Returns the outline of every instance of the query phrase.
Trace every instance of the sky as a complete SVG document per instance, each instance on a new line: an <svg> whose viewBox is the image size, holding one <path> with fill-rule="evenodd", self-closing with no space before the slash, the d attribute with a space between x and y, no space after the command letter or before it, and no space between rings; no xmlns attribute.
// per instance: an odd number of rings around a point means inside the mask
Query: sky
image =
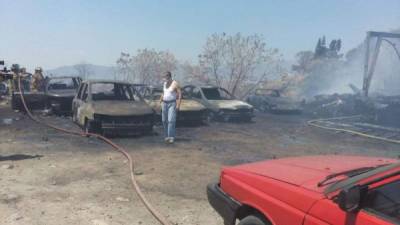
<svg viewBox="0 0 400 225"><path fill-rule="evenodd" d="M296 53L302 50L313 50L318 38L325 34L328 41L332 39L341 38L344 52L362 42L367 30L387 31L400 27L400 0L274 0L211 0L191 1L145 0L141 1L129 0L81 0L0 0L1 7L0 20L1 36L0 59L4 59L7 64L18 63L30 69L40 65L45 69L52 69L60 66L71 65L82 62L110 66L114 65L121 52L135 53L138 49L151 48L158 50L168 50L176 55L178 60L196 62L198 53L200 54L208 36L214 33L234 34L240 32L246 35L259 34L263 36L268 47L278 48L286 60L293 60Z"/></svg>

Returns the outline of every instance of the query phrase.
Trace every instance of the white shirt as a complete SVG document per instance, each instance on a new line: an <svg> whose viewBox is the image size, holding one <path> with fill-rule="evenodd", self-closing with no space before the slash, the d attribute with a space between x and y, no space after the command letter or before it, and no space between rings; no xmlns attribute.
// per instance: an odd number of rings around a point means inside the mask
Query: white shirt
<svg viewBox="0 0 400 225"><path fill-rule="evenodd" d="M172 81L171 85L167 88L167 82L164 82L163 89L163 101L175 101L177 98L177 93L175 89L176 85L175 86L175 81Z"/></svg>

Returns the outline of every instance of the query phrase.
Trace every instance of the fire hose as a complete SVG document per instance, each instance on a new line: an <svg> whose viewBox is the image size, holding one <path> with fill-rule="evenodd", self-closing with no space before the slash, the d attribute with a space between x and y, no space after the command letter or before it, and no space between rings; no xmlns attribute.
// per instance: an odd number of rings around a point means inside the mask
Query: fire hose
<svg viewBox="0 0 400 225"><path fill-rule="evenodd" d="M307 123L308 125L323 129L336 131L349 133L352 134L368 138L373 139L384 141L397 144L400 144L400 140L398 140L387 138L377 136L357 131L341 128L335 128L322 125L316 123L325 121L334 120L347 119L360 117L360 115L357 115L355 116L339 117L323 119L319 119L307 121Z"/></svg>
<svg viewBox="0 0 400 225"><path fill-rule="evenodd" d="M147 199L139 186L134 173L134 169L135 169L133 160L130 154L126 150L109 139L99 134L82 132L67 130L44 122L39 120L35 117L33 115L28 108L24 98L23 91L21 87L21 80L19 75L18 78L18 84L19 92L23 106L29 118L36 122L40 124L65 133L78 136L87 137L94 137L110 145L116 151L120 153L128 160L129 164L131 182L133 186L134 190L144 205L147 209L161 225L172 225L162 214L155 209Z"/></svg>

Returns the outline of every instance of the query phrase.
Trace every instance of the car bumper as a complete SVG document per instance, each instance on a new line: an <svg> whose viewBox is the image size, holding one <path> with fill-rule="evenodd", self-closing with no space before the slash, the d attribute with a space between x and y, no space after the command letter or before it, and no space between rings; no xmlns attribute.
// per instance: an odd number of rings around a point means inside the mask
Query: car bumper
<svg viewBox="0 0 400 225"><path fill-rule="evenodd" d="M72 112L72 98L68 99L49 99L49 106L54 112L62 114L68 114Z"/></svg>
<svg viewBox="0 0 400 225"><path fill-rule="evenodd" d="M138 116L116 116L102 115L94 114L94 122L99 124L100 129L106 134L136 134L150 132L152 131L154 121L153 114L150 114Z"/></svg>
<svg viewBox="0 0 400 225"><path fill-rule="evenodd" d="M154 124L150 123L134 124L135 123L129 124L130 123L124 124L119 124L105 123L101 123L102 130L103 129L118 130L118 129L122 130L139 129L149 127L150 127Z"/></svg>
<svg viewBox="0 0 400 225"><path fill-rule="evenodd" d="M284 112L291 113L301 113L302 111L303 110L299 107L289 106L283 106L277 105L279 106L275 106L271 107L271 111L275 112L279 112L286 113Z"/></svg>
<svg viewBox="0 0 400 225"><path fill-rule="evenodd" d="M178 111L177 116L177 121L180 122L189 122L204 121L206 118L206 113L203 109L202 111Z"/></svg>
<svg viewBox="0 0 400 225"><path fill-rule="evenodd" d="M236 214L237 210L241 207L241 204L229 196L224 192L221 189L218 184L209 184L207 187L207 192L208 200L211 206L217 211L220 216L224 219L225 225L234 225L236 220Z"/></svg>
<svg viewBox="0 0 400 225"><path fill-rule="evenodd" d="M232 111L234 112L219 112L218 116L223 119L226 120L237 120L246 119L250 119L254 117L254 113L252 112L238 112Z"/></svg>

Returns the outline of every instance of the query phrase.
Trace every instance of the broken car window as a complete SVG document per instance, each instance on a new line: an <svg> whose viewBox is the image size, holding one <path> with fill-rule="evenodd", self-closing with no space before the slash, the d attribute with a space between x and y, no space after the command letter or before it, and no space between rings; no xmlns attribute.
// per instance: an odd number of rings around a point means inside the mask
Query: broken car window
<svg viewBox="0 0 400 225"><path fill-rule="evenodd" d="M211 100L229 100L233 99L231 95L226 91L224 89L218 88L202 88L203 93L206 98L206 99Z"/></svg>
<svg viewBox="0 0 400 225"><path fill-rule="evenodd" d="M75 89L78 87L78 83L75 80L71 78L53 78L49 80L48 86L48 90L60 90L71 89Z"/></svg>
<svg viewBox="0 0 400 225"><path fill-rule="evenodd" d="M86 101L85 100L87 99L88 95L88 86L86 83L83 88L82 100Z"/></svg>
<svg viewBox="0 0 400 225"><path fill-rule="evenodd" d="M255 92L256 95L264 95L274 97L280 97L280 95L279 91L270 89L257 89Z"/></svg>
<svg viewBox="0 0 400 225"><path fill-rule="evenodd" d="M160 99L162 94L162 90L153 90L153 92L152 99L155 100L159 100Z"/></svg>
<svg viewBox="0 0 400 225"><path fill-rule="evenodd" d="M91 90L92 98L94 101L105 100L126 100L133 101L135 100L133 92L133 88L128 84L110 83L93 83L91 86Z"/></svg>

